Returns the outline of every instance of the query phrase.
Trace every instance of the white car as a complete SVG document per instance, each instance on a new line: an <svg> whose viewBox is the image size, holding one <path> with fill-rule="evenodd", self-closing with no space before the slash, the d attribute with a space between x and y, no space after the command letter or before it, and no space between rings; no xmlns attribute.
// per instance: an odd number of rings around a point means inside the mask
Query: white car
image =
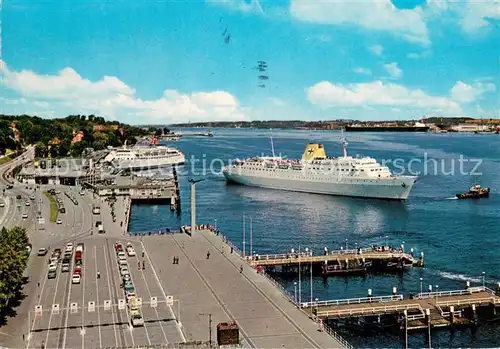
<svg viewBox="0 0 500 349"><path fill-rule="evenodd" d="M119 251L117 254L117 258L120 259L126 259L125 253L123 251Z"/></svg>
<svg viewBox="0 0 500 349"><path fill-rule="evenodd" d="M29 198L31 199L29 200L35 200L35 196L33 195L32 194Z"/></svg>
<svg viewBox="0 0 500 349"><path fill-rule="evenodd" d="M0 207L4 207L6 205L2 202L0 202Z"/></svg>
<svg viewBox="0 0 500 349"><path fill-rule="evenodd" d="M121 266L120 271L120 273L122 276L129 275L128 267L126 266Z"/></svg>
<svg viewBox="0 0 500 349"><path fill-rule="evenodd" d="M135 256L136 255L135 251L132 247L128 247L127 249L127 253L129 257Z"/></svg>
<svg viewBox="0 0 500 349"><path fill-rule="evenodd" d="M72 279L72 283L75 284L79 284L81 279L80 275L76 274L73 274Z"/></svg>
<svg viewBox="0 0 500 349"><path fill-rule="evenodd" d="M28 201L26 201L25 204L25 206L30 206L30 202Z"/></svg>
<svg viewBox="0 0 500 349"><path fill-rule="evenodd" d="M73 245L72 243L68 243L66 246L66 247L65 251L68 252L72 253L73 251Z"/></svg>
<svg viewBox="0 0 500 349"><path fill-rule="evenodd" d="M82 191L80 191L80 195L83 196L85 195L85 193L82 189Z"/></svg>
<svg viewBox="0 0 500 349"><path fill-rule="evenodd" d="M57 219L56 224L62 224L62 220L61 219Z"/></svg>
<svg viewBox="0 0 500 349"><path fill-rule="evenodd" d="M120 259L118 263L119 263L120 266L127 266L127 261L123 259Z"/></svg>
<svg viewBox="0 0 500 349"><path fill-rule="evenodd" d="M28 214L27 213L23 213L22 216L23 219L27 219L28 218Z"/></svg>

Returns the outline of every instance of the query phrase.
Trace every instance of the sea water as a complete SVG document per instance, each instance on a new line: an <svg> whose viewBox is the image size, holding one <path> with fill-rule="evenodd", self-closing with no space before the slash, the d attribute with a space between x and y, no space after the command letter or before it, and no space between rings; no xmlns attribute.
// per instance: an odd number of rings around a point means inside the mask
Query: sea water
<svg viewBox="0 0 500 349"><path fill-rule="evenodd" d="M490 134L374 133L346 133L349 156L370 156L405 174L420 174L408 200L403 202L329 196L228 185L220 172L222 164L234 159L271 154L270 130L214 129L215 137L185 137L178 142L168 143L184 152L188 163L179 169L180 176L182 215L178 217L171 213L168 206L133 206L130 231L145 231L190 224L190 199L189 178L205 180L197 184L197 223L216 224L228 238L241 248L243 244L243 215L246 215L246 250L260 254L275 253L307 248L319 255L326 246L329 250L344 248L363 247L387 242L396 247L404 244L406 252L412 247L416 253L425 252L425 268L414 268L404 274L370 275L363 277L315 277L312 282L313 298L321 300L364 297L371 288L374 295L390 295L394 286L400 294L419 293L421 285L425 292L431 284L433 289L446 290L463 289L468 280L473 285L482 285L484 272L484 282L493 289L500 278L500 135ZM315 142L324 144L328 156L342 156L340 133L335 131L312 131L272 130L275 153L290 158L300 158L307 143ZM500 323L481 326L477 331L465 330L452 333L448 329L433 333L432 347L500 347ZM356 347L404 347L404 338L398 335L374 332L360 336L358 332L341 331L342 336ZM455 194L466 190L476 182L491 188L490 198L478 200L454 200ZM426 334L410 336L409 347L427 347ZM310 301L310 285L308 277L302 277L302 301ZM293 294L298 277L278 280ZM250 216L253 224L253 240L250 248L249 231Z"/></svg>

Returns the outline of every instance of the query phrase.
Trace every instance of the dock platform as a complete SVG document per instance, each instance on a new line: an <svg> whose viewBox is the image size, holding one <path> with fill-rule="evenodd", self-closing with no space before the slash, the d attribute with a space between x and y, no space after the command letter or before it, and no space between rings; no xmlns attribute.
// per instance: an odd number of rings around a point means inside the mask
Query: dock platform
<svg viewBox="0 0 500 349"><path fill-rule="evenodd" d="M445 327L457 323L466 323L474 320L477 307L488 306L492 308L493 314L500 310L500 291L496 292L486 287L470 287L464 290L445 291L437 292L421 293L410 299L406 299L401 295L334 300L303 303L299 306L312 316L325 321L335 319L363 317L375 317L387 315L395 315L399 318L407 320L407 330L413 330L430 327Z"/></svg>
<svg viewBox="0 0 500 349"><path fill-rule="evenodd" d="M278 254L256 255L246 257L251 266L263 268L267 273L286 273L297 274L299 269L306 270L312 269L313 274L326 276L365 273L372 271L403 271L408 268L413 267L424 267L424 256L423 251L417 259L412 249L409 253L405 253L401 248L397 250L388 246L371 246L373 247L363 248L352 250L340 250L329 252L325 250L324 254L315 256L308 252L292 252L284 254Z"/></svg>

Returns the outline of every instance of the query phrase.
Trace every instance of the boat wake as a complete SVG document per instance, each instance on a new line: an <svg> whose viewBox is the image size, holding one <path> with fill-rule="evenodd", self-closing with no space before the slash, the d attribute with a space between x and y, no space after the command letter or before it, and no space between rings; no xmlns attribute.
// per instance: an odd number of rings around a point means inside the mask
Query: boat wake
<svg viewBox="0 0 500 349"><path fill-rule="evenodd" d="M449 272L443 271L437 271L437 274L444 278L454 280L465 281L476 282L476 283L481 281L481 277L476 277L463 274Z"/></svg>
<svg viewBox="0 0 500 349"><path fill-rule="evenodd" d="M458 199L456 196L454 197L445 198L444 200L457 200Z"/></svg>

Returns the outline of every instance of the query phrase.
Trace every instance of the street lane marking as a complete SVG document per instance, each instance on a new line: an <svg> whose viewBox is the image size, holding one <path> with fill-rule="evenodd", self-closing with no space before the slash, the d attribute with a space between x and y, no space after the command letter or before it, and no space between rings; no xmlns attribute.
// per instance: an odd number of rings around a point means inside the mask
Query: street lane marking
<svg viewBox="0 0 500 349"><path fill-rule="evenodd" d="M160 317L156 307L154 307L154 310L155 312L161 328L166 344L170 343L169 342L168 340L162 324L162 322L160 319ZM141 269L141 274L150 298L152 298L152 295L149 287L145 277L143 269ZM139 299L141 298L137 298L138 302L136 303L139 303Z"/></svg>
<svg viewBox="0 0 500 349"><path fill-rule="evenodd" d="M59 268L55 271L57 272L56 285L53 298L52 304L54 304L56 299L57 295L58 286L61 275L60 269ZM49 338L50 328L53 313L52 311L49 317L49 321L48 328L46 336L45 343L47 343Z"/></svg>
<svg viewBox="0 0 500 349"><path fill-rule="evenodd" d="M109 299L112 300L111 288L110 277L110 272L108 263L106 247L105 249L104 247L103 252L105 260L106 272L106 277L108 285ZM117 334L116 325L113 325L114 337L115 335L115 341L116 347L119 347L118 342L118 338ZM118 323L118 315L116 315L116 322L115 321L115 314L114 307L111 308L112 315L112 319L113 323ZM122 342L122 346L127 346L127 344Z"/></svg>
<svg viewBox="0 0 500 349"><path fill-rule="evenodd" d="M48 267L47 267L44 279L42 283L42 287L40 293L39 292L40 298L39 297L38 300L37 305L40 305L39 301L40 301L41 296L43 295L43 291L45 286L45 284L48 278ZM28 336L27 344L26 348L28 348L30 343L31 337L31 333L33 330L35 326L36 320L36 315L35 315L30 329L30 333L27 334Z"/></svg>
<svg viewBox="0 0 500 349"><path fill-rule="evenodd" d="M94 258L96 273L96 299L98 307L97 308L98 321L99 339L99 347L102 348L102 342L101 325L100 314L99 307L100 309L99 296L99 289L98 285L100 280L98 279L97 278L98 267L97 258L97 246L94 246Z"/></svg>
<svg viewBox="0 0 500 349"><path fill-rule="evenodd" d="M167 299L167 295L153 266L154 265L151 260L148 252L143 242L141 241L140 243L147 259L150 267L154 274L158 284L160 287L165 300ZM177 328L184 343L185 341L186 343L186 338L179 324L179 321L176 321L177 325ZM172 317L178 320L174 313L171 305L168 306Z"/></svg>
<svg viewBox="0 0 500 349"><path fill-rule="evenodd" d="M81 320L82 328L84 331L83 333L85 334L85 319L84 321L85 315L85 288L86 280L87 276L85 272L85 266L88 258L89 257L85 255L85 249L82 253L83 257L82 270L83 279L82 296L82 315ZM81 336L82 344L82 349L86 348L85 347L85 335Z"/></svg>

